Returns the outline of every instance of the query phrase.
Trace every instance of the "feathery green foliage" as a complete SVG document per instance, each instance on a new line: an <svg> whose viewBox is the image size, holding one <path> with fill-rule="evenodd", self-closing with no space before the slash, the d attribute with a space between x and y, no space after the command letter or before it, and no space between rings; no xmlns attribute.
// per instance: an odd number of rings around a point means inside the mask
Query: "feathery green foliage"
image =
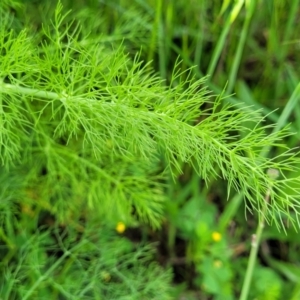
<svg viewBox="0 0 300 300"><path fill-rule="evenodd" d="M149 275L143 267L133 267L144 280L157 277L156 285L151 288L139 282L134 286L134 276L130 278L131 261L118 273L112 265L106 267L104 258L96 259L92 269L76 270L77 274L85 274L82 285L74 291L68 277L64 283L50 276L59 267L69 272L69 259L73 259L72 267L84 266L77 248L86 243L82 239L75 248L60 246L63 254L54 264L52 260L45 263L45 271L37 266L32 267L29 282L26 269L27 261L35 249L46 248L43 244L32 248L20 247L19 241L11 238L21 229L17 219L27 214L35 218L46 210L62 224L76 225L82 219L99 219L101 224L105 223L112 226L118 221L133 225L147 223L156 229L161 226L164 216L165 191L169 174L175 180L186 164L192 166L197 175L208 183L215 178L222 178L228 183L228 198L233 190L244 194L247 208L280 228L299 225L299 160L297 152L288 148L283 141L290 134L288 127L280 131L274 130L274 126L264 124L266 118L262 113L239 105L225 105L225 95L214 96L206 87L206 78L196 79L193 67L186 70L187 60L178 61L165 82L151 70L151 63L142 61L142 52L132 56L138 45L148 44L142 33L152 31L146 27L151 18L143 18L143 25L129 33L134 26L127 23L132 11L127 11L124 18L119 21L109 37L108 23L97 21L91 25L84 11L75 13L65 12L59 2L50 21L41 27L18 29L23 26L14 19L6 6L13 7L4 1L1 10L0 48L0 154L2 183L1 196L1 236L5 243L5 261L14 265L14 271L8 267L7 277L23 283L26 288L20 287L18 296L30 299L36 288L41 294L54 287L66 297L80 297L76 294L80 289L83 297L86 285L92 289L94 282L87 284L91 271L96 284L101 270L108 268L110 276L116 275L128 288L121 293L122 289L114 286L112 280L109 284L109 297L120 299L141 299L144 295L150 299L167 299L169 278L157 266L149 267ZM163 44L159 38L160 68L162 74L166 73L167 62L163 60ZM277 169L281 177L274 182L266 173L270 169ZM154 58L156 33L153 33L148 57ZM22 256L24 261L15 262L12 258L17 250L27 252ZM270 159L263 153L275 147L280 154ZM268 204L264 199L271 185L272 193ZM160 16L156 15L154 27L161 28ZM50 239L50 232L39 234L38 238ZM13 289L9 286L5 286L7 296ZM163 278L164 285L158 285L158 278ZM131 54L127 44L132 39ZM126 250L119 255L126 260ZM104 241L107 247L118 248ZM89 246L97 250L96 242ZM297 175L287 177L286 172ZM100 290L107 296L104 286ZM231 76L236 77L236 67ZM32 290L24 290L32 284ZM129 298L124 297L126 293L131 293ZM98 257L93 251L90 256ZM134 263L139 264L138 258Z"/></svg>
<svg viewBox="0 0 300 300"><path fill-rule="evenodd" d="M34 186L40 186L43 197L51 206L50 211L64 218L64 213L88 208L110 217L111 213L127 221L133 205L141 218L149 221L155 226L159 226L163 197L158 160L163 155L166 165L171 172L181 172L181 162L192 164L196 172L205 179L219 174L228 181L228 191L232 187L246 194L250 209L260 210L264 204L264 196L271 182L265 172L270 168L277 168L282 174L282 178L275 183L272 201L268 205L265 218L279 225L284 217L290 218L290 208L297 213L298 202L294 195L281 194L282 187L300 179L286 179L283 172L294 170L298 159L287 149L280 158L266 159L259 154L264 147L286 147L279 142L287 135L287 131L267 135L268 126L264 126L258 112L250 113L232 106L220 107L222 96L214 101L206 89L203 80L195 80L189 73L183 81L179 66L175 67L169 87L165 87L161 80L148 71L148 65L143 66L137 56L132 62L121 48L115 49L94 41L80 43L80 28L71 29L72 25L63 24L62 6L58 5L52 27L45 26L39 37L30 35L24 30L19 33L8 30L8 20L2 27L1 85L2 119L1 142L1 158L3 166L8 170L18 166L28 170L24 181L38 180ZM245 122L255 123L251 130L244 126ZM243 137L238 136L237 132L243 132ZM40 177L44 168L46 174ZM295 195L299 189L294 188Z"/></svg>

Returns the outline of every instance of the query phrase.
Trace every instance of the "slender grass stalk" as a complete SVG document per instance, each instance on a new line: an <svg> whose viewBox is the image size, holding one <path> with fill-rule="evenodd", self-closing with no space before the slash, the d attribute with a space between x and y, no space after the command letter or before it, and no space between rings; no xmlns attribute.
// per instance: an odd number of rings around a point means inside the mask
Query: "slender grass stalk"
<svg viewBox="0 0 300 300"><path fill-rule="evenodd" d="M199 32L196 37L196 43L194 59L193 64L197 66L199 70L200 68L201 70L201 60L203 52L204 38L204 32L205 16L203 12L205 12L207 8L206 7L206 3L204 0L202 3L202 9L200 14L199 12L198 28Z"/></svg>
<svg viewBox="0 0 300 300"><path fill-rule="evenodd" d="M227 94L231 94L236 81L237 74L240 63L247 36L248 36L249 28L251 23L252 17L254 13L256 8L257 0L251 0L249 6L247 10L246 17L244 21L243 27L236 52L234 58L233 64L229 75L229 79L228 83Z"/></svg>
<svg viewBox="0 0 300 300"><path fill-rule="evenodd" d="M159 66L160 76L165 79L167 76L167 65L168 59L166 51L166 45L165 36L167 35L165 23L165 20L162 19L162 13L161 15L162 9L162 3L159 4L161 5L157 8L160 9L160 15L157 16L158 20L157 35L158 40L157 42L158 46L159 60Z"/></svg>
<svg viewBox="0 0 300 300"><path fill-rule="evenodd" d="M217 44L212 55L212 57L210 63L208 67L207 73L210 77L210 81L213 76L216 66L222 52L225 47L226 39L230 30L231 26L235 20L239 13L244 1L240 0L235 3L235 4L232 9L225 22L225 25L218 40ZM226 3L223 3L221 10L221 14L226 10L227 6L228 5L224 5Z"/></svg>
<svg viewBox="0 0 300 300"><path fill-rule="evenodd" d="M300 94L300 84L299 82L289 100L285 106L285 107L280 117L277 122L273 132L277 132L281 130L280 129L287 125L288 121L288 119L297 105L299 104Z"/></svg>
<svg viewBox="0 0 300 300"><path fill-rule="evenodd" d="M289 2L291 2L291 7L289 10L289 15L288 15L286 24L283 37L283 42L278 41L279 46L281 49L281 51L278 51L279 67L278 71L277 72L276 80L277 84L275 86L275 99L277 99L281 96L279 92L282 88L281 79L282 81L282 72L284 68L285 64L284 65L285 61L288 51L288 45L282 45L290 40L293 30L293 26L298 15L299 1L300 0L294 0Z"/></svg>
<svg viewBox="0 0 300 300"><path fill-rule="evenodd" d="M215 71L216 66L219 59L222 51L224 48L225 42L229 32L231 25L231 21L229 17L228 17L225 23L225 25L219 38L216 46L214 49L210 63L208 67L207 73L210 77L209 81L210 80L211 80Z"/></svg>
<svg viewBox="0 0 300 300"><path fill-rule="evenodd" d="M263 205L262 209L259 214L259 218L258 225L256 231L256 233L252 236L250 256L249 257L248 264L244 281L240 298L238 299L243 300L247 300L249 293L250 286L257 257L257 255L262 235L264 226L265 226L265 220L264 215L266 212L266 208L270 200L270 196L272 192L272 186L270 186L265 197L265 204ZM278 171L274 169L270 169L269 171L268 169L268 175L274 180L279 176L279 172Z"/></svg>
<svg viewBox="0 0 300 300"><path fill-rule="evenodd" d="M160 46L160 41L157 40L160 36L159 32L160 28L161 21L162 3L163 5L162 0L158 0L156 3L155 14L155 19L153 24L151 36L149 45L149 49L147 59L147 61L151 61L154 59L154 55L156 50L156 45L159 44Z"/></svg>

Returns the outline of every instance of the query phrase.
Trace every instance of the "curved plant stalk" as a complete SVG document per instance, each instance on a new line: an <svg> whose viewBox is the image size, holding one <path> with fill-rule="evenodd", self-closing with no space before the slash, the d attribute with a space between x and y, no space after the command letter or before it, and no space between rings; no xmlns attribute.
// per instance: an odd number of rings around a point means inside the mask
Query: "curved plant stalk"
<svg viewBox="0 0 300 300"><path fill-rule="evenodd" d="M259 247L261 240L262 235L264 226L265 226L265 218L264 216L266 212L267 205L269 204L271 195L272 193L272 186L270 186L270 187L266 194L265 199L265 205L263 205L262 209L259 215L259 220L257 228L256 233L252 235L251 245L251 249L246 272L242 289L241 295L239 299L242 300L246 300L248 297L251 282L255 265L256 260ZM279 175L278 171L274 169L269 169L268 172L267 172L271 179L275 180Z"/></svg>

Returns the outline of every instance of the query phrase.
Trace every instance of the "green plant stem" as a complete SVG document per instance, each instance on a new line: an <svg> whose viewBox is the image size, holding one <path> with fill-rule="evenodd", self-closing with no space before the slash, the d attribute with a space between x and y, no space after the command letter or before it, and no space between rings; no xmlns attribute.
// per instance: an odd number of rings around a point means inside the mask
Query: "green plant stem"
<svg viewBox="0 0 300 300"><path fill-rule="evenodd" d="M258 224L256 232L254 235L252 235L251 249L246 272L246 276L245 276L241 295L239 299L241 300L245 300L247 299L252 278L255 264L257 256L259 246L264 226L264 218L261 218Z"/></svg>
<svg viewBox="0 0 300 300"><path fill-rule="evenodd" d="M272 185L270 185L269 189L268 189L265 197L265 201L263 205L262 209L259 214L259 220L255 235L252 235L251 248L248 264L244 281L240 298L240 300L246 300L248 297L251 282L256 261L258 250L260 243L264 226L265 226L265 216L264 218L267 208L267 206L270 200L270 197L272 189ZM274 180L279 176L279 172L277 170L273 169L269 169L267 173L272 180Z"/></svg>
<svg viewBox="0 0 300 300"><path fill-rule="evenodd" d="M16 93L20 93L26 95L38 97L51 100L61 99L62 97L58 94L54 92L42 91L37 89L27 88L16 85L9 84L3 83L0 82L0 92L4 92L11 91Z"/></svg>

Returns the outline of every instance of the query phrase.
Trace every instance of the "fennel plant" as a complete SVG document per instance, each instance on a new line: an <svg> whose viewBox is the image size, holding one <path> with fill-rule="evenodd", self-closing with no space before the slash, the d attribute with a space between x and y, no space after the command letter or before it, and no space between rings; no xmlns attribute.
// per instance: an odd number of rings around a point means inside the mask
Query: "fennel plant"
<svg viewBox="0 0 300 300"><path fill-rule="evenodd" d="M181 71L179 61L175 66L169 83L164 81L152 71L149 63L141 60L139 54L133 56L127 53L122 43L109 42L106 37L92 31L87 36L79 22L69 20L60 2L56 8L51 23L35 30L31 28L19 29L8 10L1 9L0 54L0 153L2 186L1 193L1 234L5 247L4 254L6 263L15 266L7 269L6 276L13 277L16 285L26 282L18 291L20 298L29 300L39 289L42 297L46 286L56 289L67 297L82 297L89 294L100 279L98 275L103 273L106 266L101 259L97 259L96 269L85 269L83 255L96 247L92 234L83 233L77 246L75 240L82 228L78 226L83 218L94 230L97 222L114 226L119 220L129 225L148 223L156 229L163 223L166 178L170 174L175 178L181 173L183 164L190 164L200 177L207 181L213 177L221 177L228 182L228 199L232 189L244 194L247 209L280 228L299 225L299 177L287 178L284 173L298 170L299 160L295 151L287 148L281 141L290 133L287 129L269 134L273 126L265 125L260 111L253 112L234 105L222 105L223 95L213 96L206 87L206 79L195 80L191 71ZM28 280L22 261L15 262L12 258L17 251L34 251L26 241L29 233L18 227L19 219L29 217L38 220L38 215L46 211L61 224L76 227L72 243L62 246L63 253L58 262L50 267L53 259L48 260L40 253L35 254L42 263L36 267L38 279ZM84 273L86 282L90 273L93 279L85 289L82 285L75 291L70 287L71 283L58 276L58 281L50 275L59 269L59 264L64 265L62 272L67 272L72 260L77 267L77 277ZM136 288L129 282L131 298L118 294L119 299L140 299L143 293L152 299L165 292L165 286ZM126 268L116 269L114 263L109 264L109 274L113 274L124 283L130 277ZM39 235L33 243L37 245L43 240L43 250L50 243L51 235L48 231ZM282 148L281 154L270 159L262 155L262 151L273 147ZM265 173L269 168L278 170L280 177L275 182ZM151 277L163 276L162 271L155 265ZM272 193L267 204L264 197L272 184ZM18 233L21 237L23 247L16 242ZM28 256L26 252L22 257L26 267ZM49 270L44 276L41 265ZM11 288L6 285L6 293Z"/></svg>

